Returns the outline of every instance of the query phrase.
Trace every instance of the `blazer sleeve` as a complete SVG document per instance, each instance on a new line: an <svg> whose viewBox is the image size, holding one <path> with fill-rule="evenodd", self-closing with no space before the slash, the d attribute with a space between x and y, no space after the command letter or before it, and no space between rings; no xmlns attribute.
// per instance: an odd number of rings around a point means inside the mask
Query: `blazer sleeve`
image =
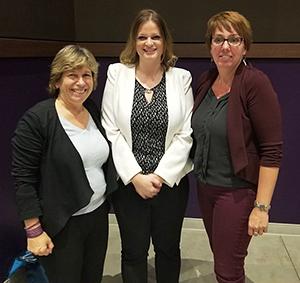
<svg viewBox="0 0 300 283"><path fill-rule="evenodd" d="M117 92L119 81L118 79L121 66L121 64L113 64L109 66L107 74L107 79L104 91L102 103L102 124L106 131L107 137L112 143L112 150L113 158L117 172L120 177L125 185L131 182L131 179L137 174L142 171L141 167L138 164L132 152L131 145L129 145L120 129L118 125L118 119L120 119L118 113L118 97L119 93Z"/></svg>
<svg viewBox="0 0 300 283"><path fill-rule="evenodd" d="M14 177L16 192L16 201L19 214L22 220L35 217L42 215L42 211L38 194L38 190L40 179L40 165L42 157L44 139L40 129L40 124L38 116L33 112L29 110L25 114L21 119L18 124L12 139L12 176Z"/></svg>
<svg viewBox="0 0 300 283"><path fill-rule="evenodd" d="M179 175L184 169L187 164L189 156L193 141L191 136L192 132L191 124L191 120L193 104L193 95L191 85L192 78L190 72L186 71L185 70L181 78L183 87L183 93L178 96L180 97L184 97L183 117L182 122L174 133L170 145L166 149L165 153L162 158L159 164L154 173L162 177L165 181L168 186L173 187L175 183L180 183ZM181 103L180 101L177 103Z"/></svg>
<svg viewBox="0 0 300 283"><path fill-rule="evenodd" d="M268 167L280 167L280 163L282 156L282 120L280 107L277 96L268 77L262 72L257 70L257 72L251 74L253 75L249 77L246 91L248 95L247 94L248 113L251 124L254 130L256 139L258 144L260 160L260 165Z"/></svg>

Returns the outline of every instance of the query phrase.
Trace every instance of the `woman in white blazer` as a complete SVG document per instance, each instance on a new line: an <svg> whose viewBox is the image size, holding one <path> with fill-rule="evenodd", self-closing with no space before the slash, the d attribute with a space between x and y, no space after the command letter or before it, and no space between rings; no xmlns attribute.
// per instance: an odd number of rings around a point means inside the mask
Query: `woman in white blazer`
<svg viewBox="0 0 300 283"><path fill-rule="evenodd" d="M133 282L142 283L147 282L147 257L151 238L154 246L156 275L157 282L178 282L180 270L180 238L182 225L188 197L188 183L186 175L193 167L188 157L192 144L191 131L191 114L193 103L193 98L191 86L191 74L186 70L173 67L176 60L172 50L172 40L165 22L154 10L141 10L133 22L126 46L120 56L121 63L109 65L102 104L102 122L112 146L113 159L119 176L119 190L113 194L112 199L121 234L122 246L122 276L124 282Z"/></svg>

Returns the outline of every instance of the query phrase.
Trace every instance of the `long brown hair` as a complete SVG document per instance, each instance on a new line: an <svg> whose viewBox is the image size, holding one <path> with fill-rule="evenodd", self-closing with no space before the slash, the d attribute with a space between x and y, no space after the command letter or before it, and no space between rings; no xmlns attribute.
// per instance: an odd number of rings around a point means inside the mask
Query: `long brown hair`
<svg viewBox="0 0 300 283"><path fill-rule="evenodd" d="M173 52L173 42L171 34L164 19L155 11L150 9L144 9L139 12L135 18L132 24L126 45L124 49L120 55L120 62L127 65L138 65L139 57L136 51L136 39L138 31L141 25L148 21L152 21L156 24L160 31L163 40L163 44L164 48L161 60L161 64L164 69L167 70L175 65L177 58Z"/></svg>

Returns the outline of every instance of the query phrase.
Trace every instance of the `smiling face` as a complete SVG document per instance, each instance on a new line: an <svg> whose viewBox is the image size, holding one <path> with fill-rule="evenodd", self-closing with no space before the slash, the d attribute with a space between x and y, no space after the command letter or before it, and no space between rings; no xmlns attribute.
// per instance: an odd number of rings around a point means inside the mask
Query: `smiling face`
<svg viewBox="0 0 300 283"><path fill-rule="evenodd" d="M212 42L210 46L211 47L210 52L213 59L218 69L225 69L229 71L234 71L238 66L242 60L246 53L244 42L242 41L240 45L236 46L229 45L228 41L224 41L224 43L220 45L216 46ZM239 37L239 34L231 26L230 30L216 28L215 32L212 34L212 38L221 37L227 39L230 37Z"/></svg>
<svg viewBox="0 0 300 283"><path fill-rule="evenodd" d="M164 45L162 36L158 27L157 24L150 20L140 25L137 33L136 46L136 52L138 53L140 62L156 62L160 64L163 52Z"/></svg>
<svg viewBox="0 0 300 283"><path fill-rule="evenodd" d="M84 66L72 70L66 71L63 73L61 78L56 86L59 90L58 97L62 99L66 104L80 105L86 100L93 90L93 78L92 71L88 67Z"/></svg>

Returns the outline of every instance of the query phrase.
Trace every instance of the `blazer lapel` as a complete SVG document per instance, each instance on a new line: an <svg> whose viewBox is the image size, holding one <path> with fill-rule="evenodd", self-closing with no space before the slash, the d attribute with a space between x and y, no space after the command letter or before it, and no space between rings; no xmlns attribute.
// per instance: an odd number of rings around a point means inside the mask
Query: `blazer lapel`
<svg viewBox="0 0 300 283"><path fill-rule="evenodd" d="M178 94L177 93L176 90L174 86L177 85L172 81L174 80L173 69L174 68L170 68L166 73L166 92L168 111L168 115L169 119L168 128L170 128L170 121L173 121L172 116L178 106L178 101L177 97L174 96ZM179 113L174 113L177 114Z"/></svg>
<svg viewBox="0 0 300 283"><path fill-rule="evenodd" d="M118 81L119 83L116 90L118 100L117 104L117 108L116 110L119 114L120 120L118 120L119 127L122 131L126 138L129 144L131 144L131 126L130 128L131 120L130 122L133 104L133 100L135 87L135 67L128 67L122 64L122 68L120 71Z"/></svg>

